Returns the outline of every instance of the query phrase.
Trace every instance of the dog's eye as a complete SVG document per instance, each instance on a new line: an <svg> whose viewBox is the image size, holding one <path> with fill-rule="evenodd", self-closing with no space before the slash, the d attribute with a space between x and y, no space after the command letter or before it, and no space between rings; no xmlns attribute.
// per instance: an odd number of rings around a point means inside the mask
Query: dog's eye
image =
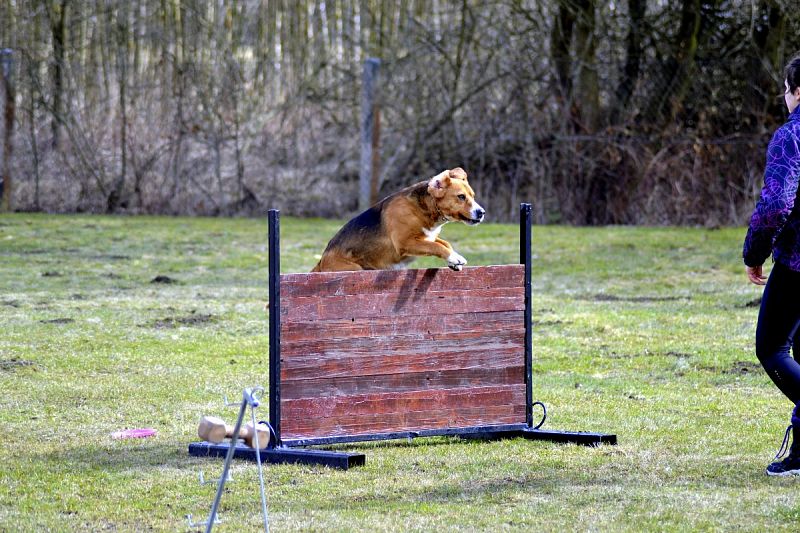
<svg viewBox="0 0 800 533"><path fill-rule="evenodd" d="M464 201L466 200L466 195L462 194L459 194L458 197L459 200Z"/></svg>

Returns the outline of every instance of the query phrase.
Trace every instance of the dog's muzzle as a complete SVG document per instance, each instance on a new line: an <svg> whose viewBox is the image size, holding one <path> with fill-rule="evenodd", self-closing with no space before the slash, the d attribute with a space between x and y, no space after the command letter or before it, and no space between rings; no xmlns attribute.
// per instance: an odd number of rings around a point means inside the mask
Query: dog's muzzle
<svg viewBox="0 0 800 533"><path fill-rule="evenodd" d="M468 224L475 225L481 223L483 220L485 215L485 211L482 207L478 207L471 212L472 218L468 220Z"/></svg>

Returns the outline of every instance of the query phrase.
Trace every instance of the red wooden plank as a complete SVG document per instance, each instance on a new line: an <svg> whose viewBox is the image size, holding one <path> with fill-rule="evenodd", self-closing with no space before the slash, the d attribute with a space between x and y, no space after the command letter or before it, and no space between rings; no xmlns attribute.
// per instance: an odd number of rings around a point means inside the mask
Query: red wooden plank
<svg viewBox="0 0 800 533"><path fill-rule="evenodd" d="M469 387L453 389L441 389L354 395L317 398L306 398L281 401L281 417L304 419L350 417L394 413L407 413L417 411L433 411L443 409L464 409L497 405L512 405L524 402L525 388L524 384L516 384L503 386L483 387Z"/></svg>
<svg viewBox="0 0 800 533"><path fill-rule="evenodd" d="M463 428L481 426L525 423L525 405L494 405L485 407L459 410L445 410L407 413L397 413L386 415L376 415L354 418L324 418L313 420L287 420L282 422L281 438L290 439L362 435L438 429Z"/></svg>
<svg viewBox="0 0 800 533"><path fill-rule="evenodd" d="M515 346L524 348L524 329L521 328L503 331L480 329L444 335L421 333L396 336L374 337L361 337L337 339L325 338L282 344L281 355L282 364L296 358L307 359L312 358L315 364L329 358L345 359L349 357L376 356L383 354L394 356L419 353L437 353L451 351L477 351L511 347Z"/></svg>
<svg viewBox="0 0 800 533"><path fill-rule="evenodd" d="M282 400L350 395L360 395L393 392L403 392L424 390L499 386L524 383L524 365L499 368L476 368L382 375L360 376L345 376L333 378L315 378L296 380L281 380L281 396Z"/></svg>
<svg viewBox="0 0 800 533"><path fill-rule="evenodd" d="M318 399L286 400L281 403L282 432L286 435L328 436L427 429L518 423L525 421L525 384L499 387L475 387L445 390L346 396Z"/></svg>
<svg viewBox="0 0 800 533"><path fill-rule="evenodd" d="M509 347L500 347L485 349L481 348L473 351L455 350L450 347L434 353L419 353L399 355L391 354L377 354L358 357L328 358L321 360L316 358L290 359L281 363L281 382L294 379L327 378L362 375L362 376L473 368L501 368L518 365L523 359L524 353L516 344Z"/></svg>
<svg viewBox="0 0 800 533"><path fill-rule="evenodd" d="M282 322L281 327L281 345L283 346L301 341L324 338L333 339L356 337L375 337L433 335L443 335L461 332L477 328L501 331L524 327L524 315L522 311L506 311L504 312L484 313L474 312L451 315L411 315L391 317L359 318L352 318L312 322Z"/></svg>
<svg viewBox="0 0 800 533"><path fill-rule="evenodd" d="M524 265L501 265L497 266L466 267L460 272L455 272L448 269L422 269L317 273L287 274L281 276L281 292L283 297L316 297L332 295L372 294L382 292L420 293L419 292L521 287L524 281Z"/></svg>
<svg viewBox="0 0 800 533"><path fill-rule="evenodd" d="M281 298L281 321L302 321L335 320L343 318L351 319L386 316L455 314L479 311L483 313L524 310L524 288L477 289L465 291L450 291L428 292L411 297L402 293L385 293L342 296Z"/></svg>

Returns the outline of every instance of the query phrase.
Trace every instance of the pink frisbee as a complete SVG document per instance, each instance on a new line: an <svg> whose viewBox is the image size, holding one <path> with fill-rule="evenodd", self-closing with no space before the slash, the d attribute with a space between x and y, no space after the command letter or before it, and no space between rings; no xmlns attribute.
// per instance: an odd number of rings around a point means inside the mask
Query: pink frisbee
<svg viewBox="0 0 800 533"><path fill-rule="evenodd" d="M120 439L143 438L151 437L156 435L156 430L151 428L139 428L137 429L130 429L113 432L111 435L112 439Z"/></svg>

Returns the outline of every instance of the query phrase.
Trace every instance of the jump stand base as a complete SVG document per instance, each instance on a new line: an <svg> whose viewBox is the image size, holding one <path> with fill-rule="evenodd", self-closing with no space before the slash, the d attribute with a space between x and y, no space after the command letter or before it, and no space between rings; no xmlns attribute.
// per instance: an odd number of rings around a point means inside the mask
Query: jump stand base
<svg viewBox="0 0 800 533"><path fill-rule="evenodd" d="M284 463L322 465L345 470L357 466L363 466L365 462L365 454L339 452L311 449L295 449L283 447L277 447L260 450L261 461L265 463L278 464ZM215 444L207 442L197 442L189 444L189 455L199 457L225 457L229 449L229 443L224 442L219 444ZM256 450L243 444L237 444L234 451L234 458L256 461Z"/></svg>
<svg viewBox="0 0 800 533"><path fill-rule="evenodd" d="M471 439L497 440L511 438L523 438L529 440L542 440L560 443L570 443L589 446L598 446L602 444L613 445L617 445L617 436L613 434L586 432L577 432L523 428L525 429L502 430L489 432L461 435L462 438Z"/></svg>
<svg viewBox="0 0 800 533"><path fill-rule="evenodd" d="M474 428L474 430L462 430L454 435L464 439L495 440L514 438L523 438L529 440L542 440L560 443L571 443L588 446L617 445L617 438L615 434L545 430L511 426L506 428ZM300 442L291 442L292 446L285 446L264 449L260 452L262 462L274 464L288 463L295 464L321 465L344 470L365 464L365 454L321 450L302 447ZM433 434L447 434L447 432L431 432L431 435L416 433L397 433L397 434L309 440L301 442L305 445L333 444L340 442L351 442L434 436ZM218 444L206 442L196 442L189 445L189 455L199 457L225 457L229 449L229 443L225 442ZM256 461L256 450L238 442L234 452L234 458Z"/></svg>

